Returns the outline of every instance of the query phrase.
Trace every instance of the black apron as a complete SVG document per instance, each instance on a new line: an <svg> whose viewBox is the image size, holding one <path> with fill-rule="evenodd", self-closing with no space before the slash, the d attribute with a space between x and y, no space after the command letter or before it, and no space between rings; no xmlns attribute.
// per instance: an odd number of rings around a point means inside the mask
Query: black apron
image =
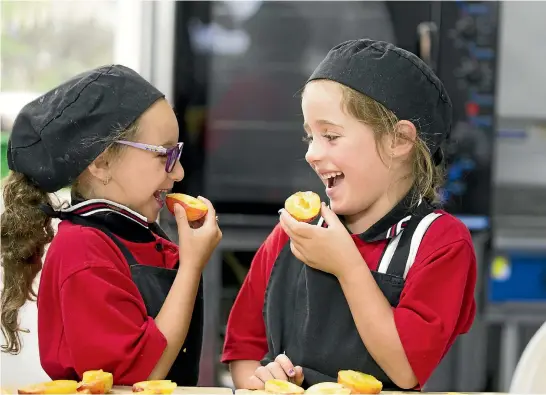
<svg viewBox="0 0 546 395"><path fill-rule="evenodd" d="M384 390L400 390L379 366L367 350L358 332L344 294L336 277L328 273L309 267L295 257L290 250L290 243L287 243L274 265L267 287L263 311L269 350L267 355L261 362L264 366L284 352L294 365L302 366L305 379L303 385L304 389L319 382L336 382L338 370L351 369L372 375L382 382ZM427 229L431 218L436 218L439 214L431 214L434 209L424 204L420 204L400 234L388 242L381 260L387 272L371 271L378 286L393 308L397 306L405 283L405 273L412 241L416 237L419 244L424 235L423 224ZM420 227L419 232L415 232L422 219L429 217Z"/></svg>
<svg viewBox="0 0 546 395"><path fill-rule="evenodd" d="M132 277L144 301L149 316L155 318L159 312L169 292L177 273L177 268L171 269L154 266L142 265L137 262L127 247L109 230L103 225L85 217L63 213L62 217L78 225L96 228L111 238L120 250L129 265ZM201 278L190 324L186 338L180 352L165 379L174 381L180 386L197 386L199 374L199 367L203 334L203 283ZM152 224L150 228L158 235L168 240L167 236L158 225ZM173 321L178 317L172 317Z"/></svg>

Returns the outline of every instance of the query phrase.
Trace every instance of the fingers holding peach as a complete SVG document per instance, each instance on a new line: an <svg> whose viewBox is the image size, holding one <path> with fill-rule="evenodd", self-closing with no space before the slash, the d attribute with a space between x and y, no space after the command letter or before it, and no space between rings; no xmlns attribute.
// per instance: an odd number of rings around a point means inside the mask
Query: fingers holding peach
<svg viewBox="0 0 546 395"><path fill-rule="evenodd" d="M297 385L301 385L304 378L303 373L303 369L299 366L294 366L290 359L284 354L279 354L275 359L275 363L279 364L282 368L287 377L292 379Z"/></svg>

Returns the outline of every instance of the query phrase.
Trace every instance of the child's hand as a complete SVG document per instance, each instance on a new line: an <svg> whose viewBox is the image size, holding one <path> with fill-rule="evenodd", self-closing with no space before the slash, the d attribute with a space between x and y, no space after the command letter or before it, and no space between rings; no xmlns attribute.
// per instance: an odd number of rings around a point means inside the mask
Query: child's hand
<svg viewBox="0 0 546 395"><path fill-rule="evenodd" d="M294 256L309 266L322 271L327 272L339 277L349 269L354 262L362 261L361 256L350 234L334 212L329 209L323 202L321 208L321 215L329 226L325 228L319 226L297 221L283 209L281 210L280 221L281 226L291 239L290 247Z"/></svg>
<svg viewBox="0 0 546 395"><path fill-rule="evenodd" d="M275 361L268 364L268 365L257 368L253 376L250 377L248 382L247 389L259 390L264 389L264 385L267 380L278 379L292 382L297 385L302 385L304 378L303 371L300 366L294 366L288 357L283 354L281 354L276 357Z"/></svg>
<svg viewBox="0 0 546 395"><path fill-rule="evenodd" d="M208 211L201 225L194 229L195 225L189 225L185 211L181 205L175 204L174 210L178 228L179 240L179 248L180 264L194 265L201 271L209 260L212 253L222 238L222 233L218 226L216 215L214 208L209 200L202 197L198 198L207 205Z"/></svg>

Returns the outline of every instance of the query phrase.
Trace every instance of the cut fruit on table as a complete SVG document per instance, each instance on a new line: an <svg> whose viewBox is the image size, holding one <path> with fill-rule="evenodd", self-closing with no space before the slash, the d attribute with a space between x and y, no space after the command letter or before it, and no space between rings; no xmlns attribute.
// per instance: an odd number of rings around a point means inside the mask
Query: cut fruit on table
<svg viewBox="0 0 546 395"><path fill-rule="evenodd" d="M189 195L178 193L172 193L166 195L165 202L169 211L174 215L175 213L174 208L176 204L180 204L184 209L186 213L187 218L189 222L197 221L206 215L208 211L207 205L200 200L196 198Z"/></svg>
<svg viewBox="0 0 546 395"><path fill-rule="evenodd" d="M280 394L303 394L305 393L304 389L294 384L284 380L273 379L265 382L265 391L269 393Z"/></svg>
<svg viewBox="0 0 546 395"><path fill-rule="evenodd" d="M321 201L319 195L311 191L307 191L301 192L301 191L293 194L285 200L285 209L292 217L301 222L311 222L320 214L321 206Z"/></svg>
<svg viewBox="0 0 546 395"><path fill-rule="evenodd" d="M351 389L351 394L377 394L381 392L382 388L382 382L376 379L374 376L356 371L352 370L343 370L338 372L338 383L343 385L345 387Z"/></svg>
<svg viewBox="0 0 546 395"><path fill-rule="evenodd" d="M135 383L132 387L132 392L142 394L172 394L176 387L177 387L177 383L173 382L170 380L151 380Z"/></svg>
<svg viewBox="0 0 546 395"><path fill-rule="evenodd" d="M342 395L346 395L351 394L351 389L343 386L342 384L331 382L321 382L323 383L318 383L309 387L305 392L305 394L316 394L327 395L331 394Z"/></svg>
<svg viewBox="0 0 546 395"><path fill-rule="evenodd" d="M77 389L78 393L97 394L106 394L110 392L112 388L113 384L113 375L108 372L104 372L101 368L101 370L88 371L84 372L82 379Z"/></svg>
<svg viewBox="0 0 546 395"><path fill-rule="evenodd" d="M17 389L18 394L76 394L79 383L73 380L52 380L54 381L45 382L26 386Z"/></svg>

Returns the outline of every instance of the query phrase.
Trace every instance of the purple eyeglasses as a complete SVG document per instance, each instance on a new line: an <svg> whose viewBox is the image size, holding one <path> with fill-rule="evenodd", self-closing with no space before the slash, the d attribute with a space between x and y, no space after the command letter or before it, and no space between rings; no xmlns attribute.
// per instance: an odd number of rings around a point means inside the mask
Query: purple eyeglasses
<svg viewBox="0 0 546 395"><path fill-rule="evenodd" d="M174 147L168 148L161 146L152 145L141 143L122 140L117 140L116 143L118 143L141 149L152 152L161 154L166 156L167 158L165 169L167 173L171 173L174 168L181 155L184 143L182 142L177 143Z"/></svg>

